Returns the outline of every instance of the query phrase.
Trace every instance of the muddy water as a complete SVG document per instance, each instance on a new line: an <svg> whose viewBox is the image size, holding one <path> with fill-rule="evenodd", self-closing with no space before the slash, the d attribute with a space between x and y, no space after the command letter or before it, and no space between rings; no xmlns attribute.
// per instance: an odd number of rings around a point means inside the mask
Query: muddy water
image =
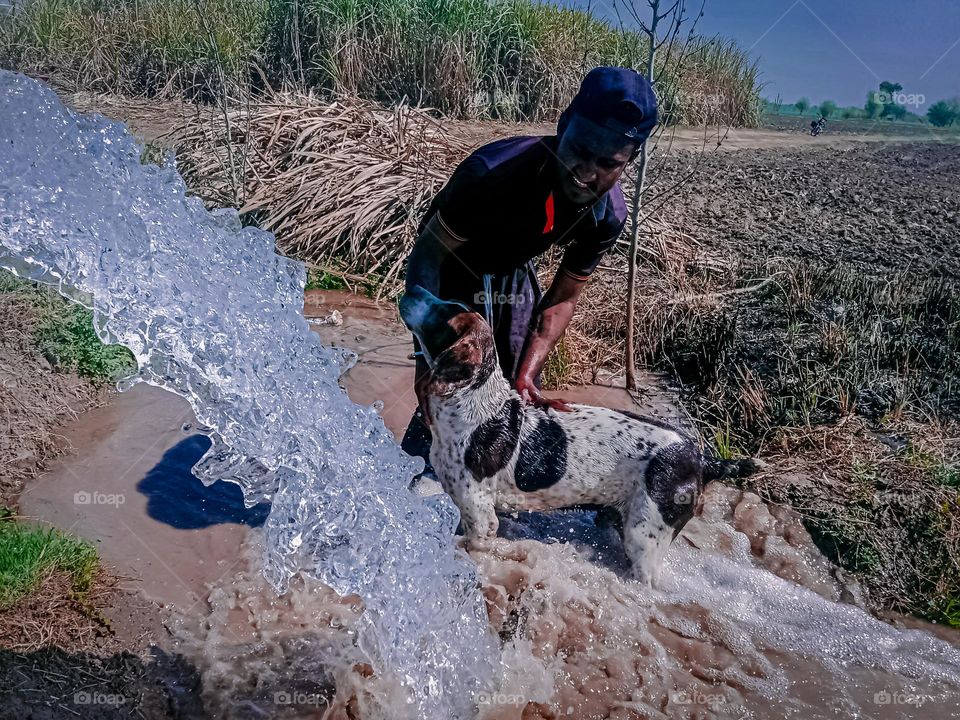
<svg viewBox="0 0 960 720"><path fill-rule="evenodd" d="M649 591L621 579L625 558L617 541L582 514L504 517L500 537L472 554L479 567L492 623L505 643L500 692L476 700L486 718L957 718L958 689L949 676L960 669L960 658L916 621L922 632L895 630L858 610L859 589L819 555L799 521L787 511L766 506L755 496L715 485L706 495L702 516L692 521L669 553L663 587ZM23 492L21 511L96 541L104 558L144 594L165 606L175 645L202 671L204 706L216 717L321 717L332 702L330 717L363 717L367 669L355 662L352 626L362 609L356 598L339 598L322 586L300 582L278 599L259 575L260 530L266 507L244 508L239 490L228 483L204 487L188 470L207 447L184 400L142 384L82 418L64 432L78 450ZM394 307L343 293L309 292L304 311L324 340L356 350L360 361L344 376L344 386L358 403L382 402L385 421L394 434L401 435L414 405L409 337L398 323ZM675 419L678 414L661 390L651 394L640 408L622 389L590 387L560 393L573 400L633 409ZM330 676L323 658L340 657L338 676ZM954 634L940 630L942 637L960 648Z"/></svg>

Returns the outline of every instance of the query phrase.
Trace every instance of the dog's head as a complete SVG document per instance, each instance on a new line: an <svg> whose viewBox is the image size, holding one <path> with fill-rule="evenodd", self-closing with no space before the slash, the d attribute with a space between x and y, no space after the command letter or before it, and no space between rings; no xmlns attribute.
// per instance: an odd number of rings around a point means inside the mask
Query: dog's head
<svg viewBox="0 0 960 720"><path fill-rule="evenodd" d="M486 381L498 363L491 329L482 316L461 303L441 300L419 285L400 299L400 313L406 325L418 339L430 370L430 390L432 395L446 396L464 387L475 387Z"/></svg>

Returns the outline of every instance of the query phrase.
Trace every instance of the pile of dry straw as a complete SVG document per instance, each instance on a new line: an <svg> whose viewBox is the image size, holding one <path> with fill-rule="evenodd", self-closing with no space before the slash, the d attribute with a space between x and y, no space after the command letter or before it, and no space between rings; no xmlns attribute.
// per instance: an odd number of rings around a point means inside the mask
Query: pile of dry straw
<svg viewBox="0 0 960 720"><path fill-rule="evenodd" d="M342 100L331 103L302 95L283 95L253 106L235 108L205 117L199 115L174 131L179 168L190 186L210 204L237 204L256 217L259 225L277 235L278 250L317 266L334 267L348 273L372 275L385 287L395 286L422 214L458 162L471 151L468 143L450 134L444 123L426 111L401 105L390 110L362 100Z"/></svg>

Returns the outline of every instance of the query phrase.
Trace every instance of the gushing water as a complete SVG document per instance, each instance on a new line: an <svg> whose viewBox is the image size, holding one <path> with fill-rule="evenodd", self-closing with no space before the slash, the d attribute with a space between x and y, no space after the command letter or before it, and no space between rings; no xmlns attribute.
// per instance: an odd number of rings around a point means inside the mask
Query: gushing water
<svg viewBox="0 0 960 720"><path fill-rule="evenodd" d="M134 352L140 371L121 385L148 382L187 397L199 421L210 427L213 445L193 471L206 483L227 479L240 485L250 506L265 498L273 502L265 532L265 574L278 592L285 591L292 576L301 571L322 581L342 596L360 595L364 610L355 630L355 662L368 662L389 686L402 688L399 695L366 710L371 717L463 718L474 713L474 698L492 685L497 654L473 567L451 542L459 513L444 494L421 499L406 488L422 462L403 455L374 408L353 405L338 385L339 376L356 358L321 344L301 315L305 273L302 264L275 254L273 235L241 225L235 210L206 211L198 199L185 196L185 184L170 164L164 167L140 164L141 147L122 125L97 117L78 116L62 105L51 89L21 75L0 71L0 265L26 278L57 284L62 293L93 309L97 333L104 342L124 344Z"/></svg>

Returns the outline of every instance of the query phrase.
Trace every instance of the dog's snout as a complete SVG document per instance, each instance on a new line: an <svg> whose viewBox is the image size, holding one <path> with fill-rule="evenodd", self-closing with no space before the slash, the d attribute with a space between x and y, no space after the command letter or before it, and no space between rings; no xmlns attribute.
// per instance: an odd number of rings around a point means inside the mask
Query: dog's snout
<svg viewBox="0 0 960 720"><path fill-rule="evenodd" d="M399 307L401 316L404 322L410 330L416 332L425 323L429 313L430 307L421 294L428 292L417 286L414 290L403 295L400 300Z"/></svg>
<svg viewBox="0 0 960 720"><path fill-rule="evenodd" d="M470 308L458 301L447 301L440 299L424 288L418 285L407 292L402 296L399 305L401 317L410 330L418 334L435 326L448 323L452 318L464 312L471 312Z"/></svg>
<svg viewBox="0 0 960 720"><path fill-rule="evenodd" d="M458 323L457 318L475 314L462 302L442 300L420 286L416 286L403 295L399 304L400 313L404 322L419 341L422 349L429 362L452 345L465 331L462 323Z"/></svg>

